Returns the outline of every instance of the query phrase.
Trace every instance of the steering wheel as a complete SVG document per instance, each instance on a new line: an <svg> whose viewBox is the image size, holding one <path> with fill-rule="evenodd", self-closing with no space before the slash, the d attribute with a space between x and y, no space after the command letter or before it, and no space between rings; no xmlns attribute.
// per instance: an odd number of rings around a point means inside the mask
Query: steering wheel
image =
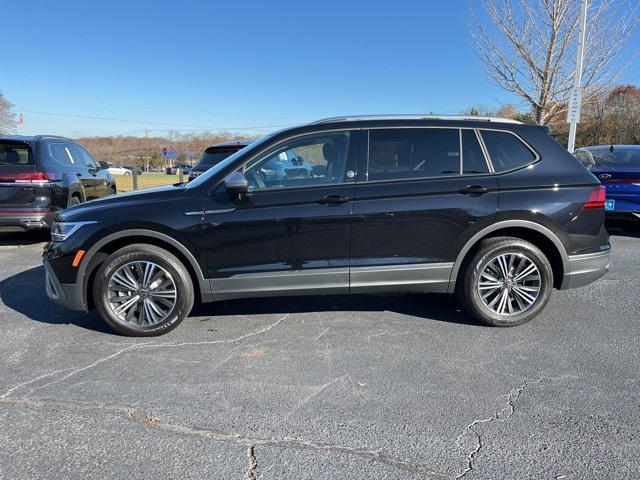
<svg viewBox="0 0 640 480"><path fill-rule="evenodd" d="M253 169L246 172L246 176L249 183L253 188L263 189L267 187L264 181L265 176L264 172L260 169Z"/></svg>

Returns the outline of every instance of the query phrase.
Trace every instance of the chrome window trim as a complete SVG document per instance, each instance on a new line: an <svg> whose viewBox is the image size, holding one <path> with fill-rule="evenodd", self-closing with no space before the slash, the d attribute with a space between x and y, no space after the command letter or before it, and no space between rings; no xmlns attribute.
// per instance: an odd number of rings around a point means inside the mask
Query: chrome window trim
<svg viewBox="0 0 640 480"><path fill-rule="evenodd" d="M462 133L462 129L458 129L459 139L459 173L462 177L463 173L463 144Z"/></svg>

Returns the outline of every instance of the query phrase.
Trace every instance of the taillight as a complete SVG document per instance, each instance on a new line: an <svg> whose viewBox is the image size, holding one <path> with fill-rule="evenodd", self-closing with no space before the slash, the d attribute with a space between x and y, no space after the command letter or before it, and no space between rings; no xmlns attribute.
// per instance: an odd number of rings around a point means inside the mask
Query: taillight
<svg viewBox="0 0 640 480"><path fill-rule="evenodd" d="M55 175L51 173L39 172L27 172L25 173L21 173L9 175L1 175L0 181L12 181L16 183L40 183L47 182L55 180Z"/></svg>
<svg viewBox="0 0 640 480"><path fill-rule="evenodd" d="M592 190L583 206L583 209L604 209L605 205L606 195L606 189L602 186L598 186Z"/></svg>

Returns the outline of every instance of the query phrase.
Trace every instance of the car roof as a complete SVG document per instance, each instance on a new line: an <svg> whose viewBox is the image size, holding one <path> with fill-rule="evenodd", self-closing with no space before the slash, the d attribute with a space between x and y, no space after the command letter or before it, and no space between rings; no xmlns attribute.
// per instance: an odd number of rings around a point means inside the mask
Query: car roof
<svg viewBox="0 0 640 480"><path fill-rule="evenodd" d="M22 135L0 135L0 140L13 140L27 142L52 139L53 140L63 140L72 142L74 141L66 137L53 135L32 135L28 136Z"/></svg>
<svg viewBox="0 0 640 480"><path fill-rule="evenodd" d="M516 120L498 117L482 116L456 115L413 114L384 114L382 115L355 115L331 117L315 121L310 123L310 125L328 123L366 121L376 120L380 121L389 120L433 120L486 122L497 123L524 124Z"/></svg>
<svg viewBox="0 0 640 480"><path fill-rule="evenodd" d="M205 150L207 150L213 148L224 148L241 146L243 148L254 142L254 140L240 140L236 141L230 141L212 145L205 148Z"/></svg>

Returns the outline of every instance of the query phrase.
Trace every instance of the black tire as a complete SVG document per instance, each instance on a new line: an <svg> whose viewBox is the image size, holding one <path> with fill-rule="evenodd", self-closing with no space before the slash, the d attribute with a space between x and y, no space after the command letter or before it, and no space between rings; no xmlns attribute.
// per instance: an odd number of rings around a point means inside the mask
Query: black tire
<svg viewBox="0 0 640 480"><path fill-rule="evenodd" d="M69 208L80 204L81 202L80 198L78 196L74 195L69 200L67 206L67 208Z"/></svg>
<svg viewBox="0 0 640 480"><path fill-rule="evenodd" d="M489 325L503 327L520 325L530 320L539 314L548 302L553 288L553 273L552 268L547 258L541 250L533 244L520 238L506 237L495 237L482 241L476 254L464 265L459 277L460 281L457 288L458 296L466 311L479 320ZM478 284L482 273L492 261L502 254L515 254L516 259L525 258L535 265L539 274L539 283L533 288L540 288L537 297L531 305L519 312L500 314L489 307L490 301L483 299L480 293ZM509 308L515 304L514 311L520 307L521 300L514 292L513 301L509 300ZM511 295L511 289L503 287L497 293L498 297L504 288ZM502 277L498 280L502 282Z"/></svg>
<svg viewBox="0 0 640 480"><path fill-rule="evenodd" d="M189 273L181 261L169 252L157 246L145 244L133 244L114 252L101 266L96 276L93 288L93 296L96 307L103 320L114 330L124 335L137 337L156 336L162 335L176 328L190 312L194 302L194 293L192 281ZM151 262L169 274L172 281L175 286L176 298L173 306L162 321L152 325L139 325L134 322L120 318L115 312L108 298L108 286L114 273L124 266L134 262ZM139 301L136 305L135 309L142 308Z"/></svg>
<svg viewBox="0 0 640 480"><path fill-rule="evenodd" d="M115 185L110 188L110 193L108 194L112 195L116 195L117 193L117 189Z"/></svg>
<svg viewBox="0 0 640 480"><path fill-rule="evenodd" d="M127 175L131 175L131 172L129 171L125 171L127 172L124 172L125 177Z"/></svg>

